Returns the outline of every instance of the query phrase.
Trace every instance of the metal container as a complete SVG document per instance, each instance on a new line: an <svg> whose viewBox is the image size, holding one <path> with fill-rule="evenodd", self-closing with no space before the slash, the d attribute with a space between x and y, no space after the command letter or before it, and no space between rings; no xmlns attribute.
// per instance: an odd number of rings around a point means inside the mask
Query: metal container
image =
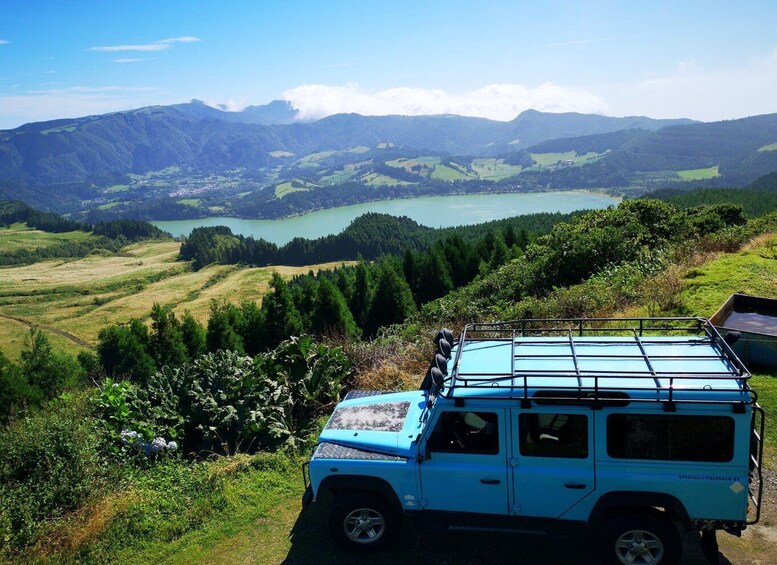
<svg viewBox="0 0 777 565"><path fill-rule="evenodd" d="M745 364L777 367L777 299L734 293L726 301L710 319L712 323L724 337L733 332L740 332L740 337L732 346L733 350Z"/></svg>

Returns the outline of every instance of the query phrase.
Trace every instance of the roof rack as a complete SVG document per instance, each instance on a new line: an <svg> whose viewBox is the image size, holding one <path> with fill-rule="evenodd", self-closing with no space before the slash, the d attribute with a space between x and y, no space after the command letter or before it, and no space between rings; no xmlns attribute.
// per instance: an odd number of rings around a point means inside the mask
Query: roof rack
<svg viewBox="0 0 777 565"><path fill-rule="evenodd" d="M673 410L675 402L751 404L757 397L747 384L750 374L731 348L707 319L693 317L627 318L528 319L502 323L467 324L457 342L454 364L445 381L444 397L482 396L519 399L528 407L533 399L553 397L555 402L583 402L595 404L629 401L659 401L667 403L666 410Z"/></svg>

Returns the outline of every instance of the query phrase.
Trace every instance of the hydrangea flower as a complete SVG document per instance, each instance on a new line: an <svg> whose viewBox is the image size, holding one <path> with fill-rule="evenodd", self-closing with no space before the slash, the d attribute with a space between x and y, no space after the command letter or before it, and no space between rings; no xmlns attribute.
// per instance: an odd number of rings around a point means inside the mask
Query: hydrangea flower
<svg viewBox="0 0 777 565"><path fill-rule="evenodd" d="M151 453L157 453L162 451L167 448L167 443L165 439L161 437L155 437L151 443L150 447Z"/></svg>

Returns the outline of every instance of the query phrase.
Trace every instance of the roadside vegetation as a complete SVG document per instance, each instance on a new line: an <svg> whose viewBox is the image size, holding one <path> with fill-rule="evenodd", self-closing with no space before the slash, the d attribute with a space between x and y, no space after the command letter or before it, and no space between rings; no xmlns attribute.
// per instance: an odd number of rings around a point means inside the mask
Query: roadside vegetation
<svg viewBox="0 0 777 565"><path fill-rule="evenodd" d="M749 219L740 206L723 203L685 208L661 200L637 200L610 209L578 215L531 236L499 223L460 243L453 232L395 254L289 279L267 268L267 294L231 301L207 293L246 267L214 264L193 272L177 258L176 242L141 242L120 260L134 262L139 295L181 277L205 277L199 292L207 305L202 318L180 309L173 297L138 306L121 323L91 318L98 333L74 356L53 345L46 332L27 328L17 357L0 356L0 554L8 561L151 562L270 562L349 561L329 545L318 514L298 514L302 485L298 467L309 452L316 433L343 391L352 388L401 388L417 386L431 351L431 338L443 324L458 330L463 323L525 317L566 317L616 315L707 315L731 292L745 290L776 296L777 213ZM415 541L378 558L378 562L431 558L430 550ZM760 372L753 381L768 412L777 406L777 389L770 374ZM504 555L552 559L552 551L508 544L494 550L494 559ZM86 308L75 293L48 306L53 311L74 304L58 323ZM477 559L468 545L454 539L444 554L453 559ZM768 428L767 454L777 454L777 426ZM128 310L136 300L130 292L115 302ZM126 286L84 297L90 300ZM149 246L167 246L161 255ZM128 277L117 264L116 277Z"/></svg>

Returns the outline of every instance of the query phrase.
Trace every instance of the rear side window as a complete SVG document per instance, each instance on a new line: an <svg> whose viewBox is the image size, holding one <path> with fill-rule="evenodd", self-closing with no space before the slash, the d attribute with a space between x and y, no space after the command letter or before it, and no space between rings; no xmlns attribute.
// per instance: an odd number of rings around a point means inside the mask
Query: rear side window
<svg viewBox="0 0 777 565"><path fill-rule="evenodd" d="M555 413L522 413L519 418L520 450L521 455L543 457L576 458L588 458L588 418L584 415L578 415Z"/></svg>
<svg viewBox="0 0 777 565"><path fill-rule="evenodd" d="M734 422L732 418L721 416L638 415L634 414L613 414L607 417L607 449L609 457L621 459L684 461L729 462L733 458L734 440Z"/></svg>

